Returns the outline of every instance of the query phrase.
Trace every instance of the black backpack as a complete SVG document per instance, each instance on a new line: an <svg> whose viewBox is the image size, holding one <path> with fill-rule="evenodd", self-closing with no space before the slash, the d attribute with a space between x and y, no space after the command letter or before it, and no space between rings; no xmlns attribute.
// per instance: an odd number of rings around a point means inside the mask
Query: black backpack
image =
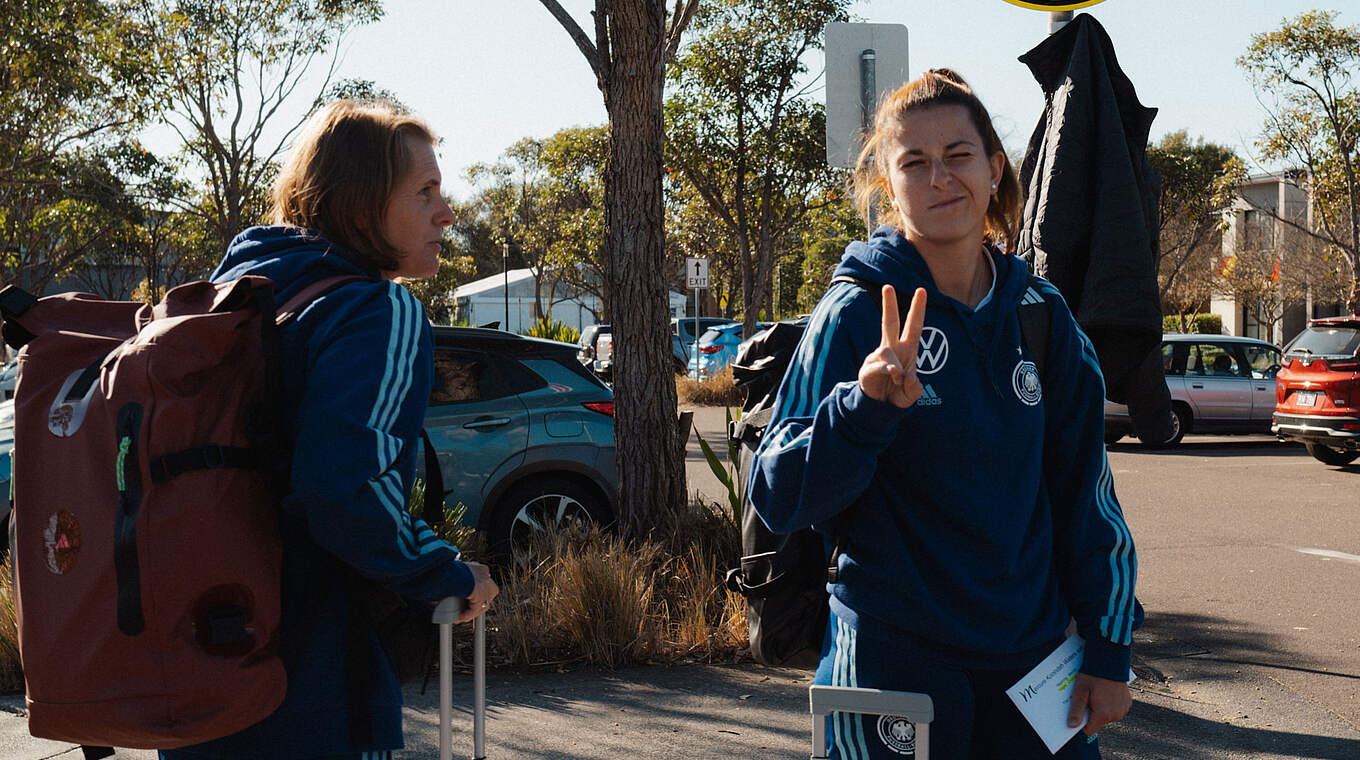
<svg viewBox="0 0 1360 760"><path fill-rule="evenodd" d="M771 532L751 506L746 489L752 460L772 417L776 394L806 328L806 321L780 322L742 344L731 365L735 384L744 391L742 417L730 425L729 438L737 453L736 471L742 500L741 515L742 555L739 566L728 571L725 585L747 599L750 652L759 663L773 666L816 667L829 615L827 583L836 583L838 558L845 546L854 504L837 518L831 554L827 555L822 535L808 527L785 535ZM1050 306L1030 274L1027 291L1017 308L1022 340L1034 359L1041 378L1045 376L1046 348L1050 323ZM832 282L853 282L880 300L880 284L859 278L839 275ZM901 318L905 318L910 301L900 302Z"/></svg>

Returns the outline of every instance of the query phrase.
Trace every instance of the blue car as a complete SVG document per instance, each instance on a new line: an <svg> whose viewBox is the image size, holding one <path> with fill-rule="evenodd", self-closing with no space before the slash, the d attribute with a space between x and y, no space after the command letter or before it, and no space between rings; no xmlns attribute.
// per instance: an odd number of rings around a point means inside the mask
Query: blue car
<svg viewBox="0 0 1360 760"><path fill-rule="evenodd" d="M671 318L671 331L676 340L672 342L681 347L677 354L681 359L682 373L684 363L688 362L694 347L697 332L700 336L712 327L734 324L732 319L721 317Z"/></svg>
<svg viewBox="0 0 1360 760"><path fill-rule="evenodd" d="M691 357L689 363L689 375L701 378L711 377L726 368L736 356L738 348L742 341L742 323L731 323L710 328L700 336L697 357ZM756 329L763 330L770 326L769 322L759 322Z"/></svg>
<svg viewBox="0 0 1360 760"><path fill-rule="evenodd" d="M525 544L530 533L574 519L604 523L613 522L617 489L612 391L577 359L577 346L478 328L435 327L435 377L425 424L438 458L445 483L447 505L464 504L464 522L477 528L497 554Z"/></svg>

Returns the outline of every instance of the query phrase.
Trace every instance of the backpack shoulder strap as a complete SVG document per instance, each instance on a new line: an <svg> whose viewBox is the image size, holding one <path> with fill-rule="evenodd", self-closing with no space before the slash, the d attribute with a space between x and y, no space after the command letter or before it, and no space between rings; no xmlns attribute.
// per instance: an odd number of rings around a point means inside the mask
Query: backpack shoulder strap
<svg viewBox="0 0 1360 760"><path fill-rule="evenodd" d="M1029 274L1027 280L1026 289L1017 307L1017 314L1019 321L1022 342L1033 358L1041 379L1046 378L1047 346L1051 321L1051 305L1044 297L1035 275Z"/></svg>

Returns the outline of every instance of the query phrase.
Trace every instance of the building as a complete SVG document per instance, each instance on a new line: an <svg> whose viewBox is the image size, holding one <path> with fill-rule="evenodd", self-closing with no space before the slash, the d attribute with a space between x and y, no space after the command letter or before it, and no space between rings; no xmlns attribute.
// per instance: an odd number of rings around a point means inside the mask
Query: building
<svg viewBox="0 0 1360 760"><path fill-rule="evenodd" d="M1298 172L1277 172L1250 176L1238 189L1238 198L1231 208L1224 211L1226 226L1222 239L1222 262L1229 262L1245 251L1263 251L1274 256L1276 262L1275 277L1278 282L1280 271L1289 267L1303 234L1288 222L1307 227L1311 226L1311 210L1307 192L1297 184ZM1283 345L1304 329L1308 319L1341 314L1344 305L1306 291L1301 298L1285 296L1279 306L1270 308L1275 317L1274 321L1257 319L1248 304L1236 302L1230 294L1216 294L1211 301L1210 312L1221 317L1224 334L1252 337Z"/></svg>
<svg viewBox="0 0 1360 760"><path fill-rule="evenodd" d="M553 278L544 278L536 296L536 279L533 269L524 268L490 276L459 286L453 293L455 321L475 326L493 324L514 333L527 333L538 319L544 316L579 330L600 321L601 304L595 295ZM686 300L682 294L672 291L669 295L669 309L672 317L684 316Z"/></svg>

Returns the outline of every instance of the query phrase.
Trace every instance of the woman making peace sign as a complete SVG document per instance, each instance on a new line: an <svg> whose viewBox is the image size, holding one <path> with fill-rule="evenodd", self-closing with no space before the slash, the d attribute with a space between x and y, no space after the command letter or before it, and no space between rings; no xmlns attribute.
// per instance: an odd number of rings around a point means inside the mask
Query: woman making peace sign
<svg viewBox="0 0 1360 760"><path fill-rule="evenodd" d="M1094 733L1127 713L1131 634L1143 614L1134 597L1136 564L1132 540L1114 493L1103 444L1103 384L1095 354L1056 290L1040 280L1033 293L1024 262L994 246L1014 239L1020 189L984 107L957 73L943 69L930 71L896 92L881 106L858 165L857 193L862 206L884 206L884 226L848 248L836 273L883 284L879 295L850 282L834 283L816 309L778 393L774 415L752 465L749 497L769 528L780 534L811 525L831 537L839 520L849 520L816 683L923 692L934 698L931 755L946 758L1048 758L1049 752L1003 692L1060 644L1073 617L1087 647L1074 692L1072 721L1090 711L1085 730L1057 753L1062 758L1099 758ZM828 718L833 758L899 758L914 751L911 740L891 718L835 713ZM1051 316L1043 378L1021 337L1017 306L1038 296L1049 302ZM913 294L905 326L899 317L897 293Z"/></svg>

